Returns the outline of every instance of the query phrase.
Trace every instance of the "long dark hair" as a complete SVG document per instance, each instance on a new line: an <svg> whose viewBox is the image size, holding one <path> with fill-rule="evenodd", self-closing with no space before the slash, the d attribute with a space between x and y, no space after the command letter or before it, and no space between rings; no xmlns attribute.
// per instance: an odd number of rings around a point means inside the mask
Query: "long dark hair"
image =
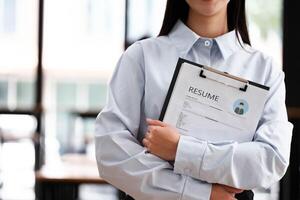
<svg viewBox="0 0 300 200"><path fill-rule="evenodd" d="M245 0L230 0L227 7L227 12L228 30L231 31L235 29L237 37L239 33L244 43L251 45L246 21L246 16L245 11L246 13L245 4ZM166 9L162 26L160 31L159 36L168 35L171 30L177 21L179 19L180 19L185 23L187 20L189 9L189 7L185 0L168 0L167 2Z"/></svg>

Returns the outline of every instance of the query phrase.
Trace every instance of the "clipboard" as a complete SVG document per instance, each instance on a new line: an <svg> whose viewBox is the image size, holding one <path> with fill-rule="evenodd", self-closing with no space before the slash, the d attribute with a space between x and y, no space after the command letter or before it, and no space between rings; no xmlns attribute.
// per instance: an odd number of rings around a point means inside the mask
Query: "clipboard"
<svg viewBox="0 0 300 200"><path fill-rule="evenodd" d="M179 57L164 103L160 115L159 120L166 122L180 129L182 134L190 135L198 138L214 142L227 140L240 142L251 141L256 129L269 91L269 87L255 82L220 71L208 66L202 65ZM215 91L211 93L207 92L212 97L216 99L211 98L207 100L203 100L203 91L208 88ZM218 97L217 92L222 93ZM205 85L205 89L200 88ZM202 97L199 92L202 91ZM209 100L216 100L214 102Z"/></svg>

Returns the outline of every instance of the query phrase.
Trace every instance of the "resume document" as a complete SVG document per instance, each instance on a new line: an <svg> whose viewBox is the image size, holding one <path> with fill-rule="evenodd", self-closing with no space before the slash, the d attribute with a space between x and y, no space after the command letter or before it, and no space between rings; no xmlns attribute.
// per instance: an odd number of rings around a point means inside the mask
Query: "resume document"
<svg viewBox="0 0 300 200"><path fill-rule="evenodd" d="M166 122L174 126L179 130L181 134L192 136L201 139L212 142L223 142L227 140L240 142L251 141L253 137L263 110L268 92L268 87L227 74L208 67L196 64L180 59L176 68L174 75L164 106L161 117Z"/></svg>

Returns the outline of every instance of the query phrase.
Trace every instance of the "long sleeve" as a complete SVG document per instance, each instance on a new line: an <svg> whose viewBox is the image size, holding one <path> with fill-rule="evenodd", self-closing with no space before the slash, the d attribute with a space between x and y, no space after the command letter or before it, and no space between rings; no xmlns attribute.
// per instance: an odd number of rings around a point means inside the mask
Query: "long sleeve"
<svg viewBox="0 0 300 200"><path fill-rule="evenodd" d="M277 70L277 72L273 72L267 84L271 86L268 98L265 105L264 110L257 129L254 135L253 141L244 143L230 142L211 143L188 136L181 136L177 151L174 169L175 173L183 174L212 183L218 183L232 186L238 188L247 189L251 189L259 187L268 187L282 177L286 171L289 161L290 147L293 125L287 121L287 113L285 103L285 95L284 72Z"/></svg>
<svg viewBox="0 0 300 200"><path fill-rule="evenodd" d="M137 200L155 199L156 200L172 200L176 199L189 200L208 200L210 196L211 184L183 175L174 173L172 166L167 162L149 153L145 153L145 149L141 145L138 139L139 129L142 120L146 120L142 117L142 100L144 96L144 86L145 82L143 64L142 48L138 43L131 46L121 57L114 72L112 77L109 82L107 103L96 119L96 157L100 176L113 185L127 193Z"/></svg>

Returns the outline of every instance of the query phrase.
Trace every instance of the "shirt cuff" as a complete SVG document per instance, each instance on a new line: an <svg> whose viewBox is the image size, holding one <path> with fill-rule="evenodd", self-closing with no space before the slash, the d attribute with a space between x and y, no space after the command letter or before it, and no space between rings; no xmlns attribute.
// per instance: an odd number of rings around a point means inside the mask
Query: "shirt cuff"
<svg viewBox="0 0 300 200"><path fill-rule="evenodd" d="M187 177L184 188L181 198L181 200L208 200L210 199L211 191L212 184L211 184L194 179L190 177Z"/></svg>
<svg viewBox="0 0 300 200"><path fill-rule="evenodd" d="M174 172L180 174L182 174L196 178L199 178L200 169L204 154L207 146L207 142L206 141L198 140L192 137L188 136L181 135L180 138L177 149L176 154L174 166Z"/></svg>

